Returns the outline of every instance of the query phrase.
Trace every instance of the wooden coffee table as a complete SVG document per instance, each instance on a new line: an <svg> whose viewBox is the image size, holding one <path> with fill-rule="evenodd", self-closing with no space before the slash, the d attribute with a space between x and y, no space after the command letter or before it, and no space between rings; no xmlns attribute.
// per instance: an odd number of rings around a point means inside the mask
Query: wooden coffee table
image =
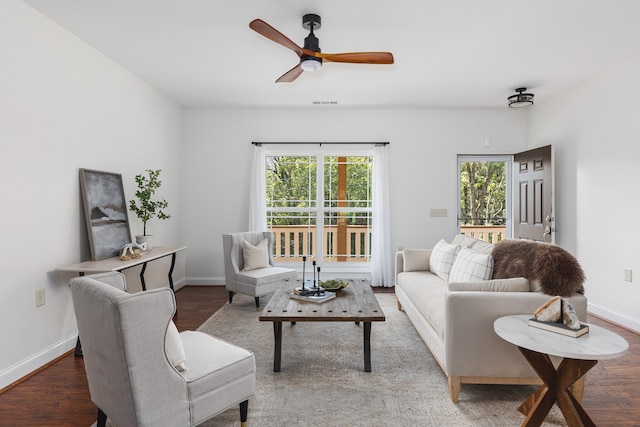
<svg viewBox="0 0 640 427"><path fill-rule="evenodd" d="M336 298L320 303L297 300L289 297L292 290L291 285L279 288L271 298L259 317L259 321L272 321L275 339L274 354L274 372L279 372L281 365L282 331L282 322L354 322L358 324L363 321L364 345L364 372L371 372L371 356L370 343L372 322L380 322L385 321L385 316L368 282L358 280L351 283L348 287L337 293Z"/></svg>

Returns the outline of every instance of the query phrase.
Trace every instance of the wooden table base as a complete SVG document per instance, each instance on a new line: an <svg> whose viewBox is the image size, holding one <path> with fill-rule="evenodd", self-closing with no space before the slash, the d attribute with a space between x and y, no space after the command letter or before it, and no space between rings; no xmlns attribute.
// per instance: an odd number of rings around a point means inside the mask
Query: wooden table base
<svg viewBox="0 0 640 427"><path fill-rule="evenodd" d="M556 369L548 355L530 350L522 347L517 347L538 375L544 384L517 409L527 417L521 425L525 427L540 426L555 403L558 405L569 427L586 427L595 425L581 405L578 398L581 398L583 384L579 384L577 392L572 391L572 386L579 380L593 367L597 364L597 360L582 360L565 358ZM575 393L579 395L576 399Z"/></svg>
<svg viewBox="0 0 640 427"><path fill-rule="evenodd" d="M282 321L273 321L273 327L275 340L274 347L274 359L273 372L280 372L281 368L282 342ZM370 343L371 335L371 322L365 320L363 331L363 339L364 343L363 347L364 353L364 372L371 372L371 347ZM292 325L296 323L291 321ZM359 324L359 321L354 323Z"/></svg>

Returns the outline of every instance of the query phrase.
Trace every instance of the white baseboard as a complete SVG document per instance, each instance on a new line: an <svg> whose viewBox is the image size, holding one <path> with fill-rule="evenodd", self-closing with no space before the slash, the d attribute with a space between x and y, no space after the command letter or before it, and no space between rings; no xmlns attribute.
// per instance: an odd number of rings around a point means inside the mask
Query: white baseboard
<svg viewBox="0 0 640 427"><path fill-rule="evenodd" d="M202 286L221 285L225 285L225 277L187 277L185 281L186 284L192 286Z"/></svg>
<svg viewBox="0 0 640 427"><path fill-rule="evenodd" d="M0 373L0 390L10 385L33 372L62 355L70 350L75 348L77 337L77 332L76 334L56 343L45 349L9 367Z"/></svg>
<svg viewBox="0 0 640 427"><path fill-rule="evenodd" d="M610 322L636 332L640 334L640 320L602 306L589 302L588 305L588 312L596 316L604 319Z"/></svg>

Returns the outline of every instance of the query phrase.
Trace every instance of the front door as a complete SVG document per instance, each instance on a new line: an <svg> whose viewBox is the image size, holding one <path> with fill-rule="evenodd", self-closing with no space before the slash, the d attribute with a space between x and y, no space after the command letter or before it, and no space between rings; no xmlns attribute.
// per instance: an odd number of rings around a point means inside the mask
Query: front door
<svg viewBox="0 0 640 427"><path fill-rule="evenodd" d="M553 191L552 147L551 145L515 154L513 164L514 190L514 238L550 242L555 242Z"/></svg>

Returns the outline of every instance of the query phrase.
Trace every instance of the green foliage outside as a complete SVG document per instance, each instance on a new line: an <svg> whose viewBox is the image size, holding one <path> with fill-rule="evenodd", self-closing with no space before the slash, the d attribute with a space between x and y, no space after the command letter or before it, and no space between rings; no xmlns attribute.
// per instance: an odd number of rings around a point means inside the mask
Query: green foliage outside
<svg viewBox="0 0 640 427"><path fill-rule="evenodd" d="M460 202L461 214L460 225L506 225L506 162L462 162L460 166Z"/></svg>
<svg viewBox="0 0 640 427"><path fill-rule="evenodd" d="M266 160L266 182L267 204L270 226L295 225L315 225L317 169L316 156L268 156ZM346 200L338 200L338 156L325 156L324 161L324 208L326 212L325 225L335 225L338 213L330 210L338 207L338 202L346 202L346 208L371 208L371 180L372 158L365 156L352 156L346 157L347 168L347 191ZM347 223L353 225L367 225L370 221L370 212L355 212L351 211L344 214L348 219ZM292 212L278 211L278 208L298 208L299 212Z"/></svg>

